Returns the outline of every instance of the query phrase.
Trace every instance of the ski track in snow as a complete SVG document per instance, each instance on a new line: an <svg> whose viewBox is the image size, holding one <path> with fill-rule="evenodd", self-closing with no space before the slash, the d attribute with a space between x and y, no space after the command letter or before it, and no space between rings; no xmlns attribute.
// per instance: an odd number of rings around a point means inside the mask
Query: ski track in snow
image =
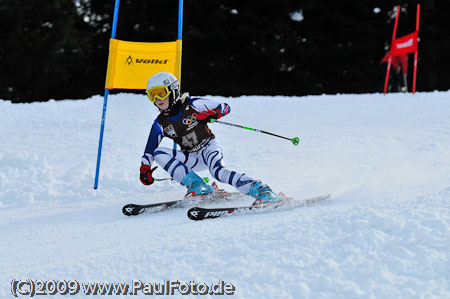
<svg viewBox="0 0 450 299"><path fill-rule="evenodd" d="M243 96L238 98L210 97L230 104L232 113L223 120L291 137L298 136L301 144L295 147L288 141L257 133L215 124L210 125L223 148L226 163L229 168L262 180L276 190L298 199L331 193L331 200L299 209L194 222L186 217L187 208L131 217L122 216L121 207L128 203L147 203L177 199L184 195L185 189L174 182L165 181L146 187L140 184L138 176L140 161L156 111L144 96L128 94L110 95L107 111L99 189L93 190L99 131L103 97L95 96L87 100L20 104L0 100L0 298L11 298L11 279L68 280L76 279L80 282L162 282L166 279L211 284L221 279L235 285L235 298L450 298L450 91L409 94L375 94L293 97ZM237 202L214 205L250 204L252 199L244 198ZM154 174L158 177L168 177L160 167ZM220 187L233 192L233 187L219 183ZM163 145L172 147L171 142L164 140ZM85 297L81 291L76 297ZM203 171L202 176L212 176Z"/></svg>

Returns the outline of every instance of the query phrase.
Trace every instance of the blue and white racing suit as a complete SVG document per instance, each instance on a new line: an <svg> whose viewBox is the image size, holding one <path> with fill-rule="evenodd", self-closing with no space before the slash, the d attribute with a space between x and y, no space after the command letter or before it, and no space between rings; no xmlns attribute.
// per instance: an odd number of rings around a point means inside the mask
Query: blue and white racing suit
<svg viewBox="0 0 450 299"><path fill-rule="evenodd" d="M141 164L151 165L154 161L170 174L175 181L181 182L185 175L191 171L202 171L208 169L213 177L220 182L229 184L233 186L243 193L248 194L251 184L255 180L246 175L226 168L223 157L222 150L216 138L210 131L206 124L201 124L197 122L196 117L197 113L207 110L219 109L224 117L231 111L229 105L225 103L219 103L208 99L187 97L184 101L180 110L175 116L159 116L153 123L144 154L141 160ZM176 150L164 147L159 147L161 140L165 137L178 140L182 150ZM195 135L194 130L201 133L210 132L207 136L203 134L201 140Z"/></svg>

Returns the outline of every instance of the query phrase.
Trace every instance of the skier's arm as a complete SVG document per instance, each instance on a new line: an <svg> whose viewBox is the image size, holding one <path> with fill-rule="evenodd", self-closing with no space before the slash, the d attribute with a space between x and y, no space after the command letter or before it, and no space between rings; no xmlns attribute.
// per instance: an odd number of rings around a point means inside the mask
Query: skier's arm
<svg viewBox="0 0 450 299"><path fill-rule="evenodd" d="M147 165L151 166L154 160L154 158L153 154L155 150L159 145L164 135L162 128L157 119L156 119L153 124L149 135L144 154L141 159L141 165Z"/></svg>
<svg viewBox="0 0 450 299"><path fill-rule="evenodd" d="M160 143L162 138L164 137L163 132L161 126L157 120L154 121L147 143L146 148L144 154L141 159L140 176L140 181L145 185L151 185L154 181L152 174L151 164L153 163L154 159L153 153Z"/></svg>
<svg viewBox="0 0 450 299"><path fill-rule="evenodd" d="M205 123L213 121L211 120L216 120L230 113L230 106L225 103L219 103L212 100L207 99L195 98L190 98L191 104L194 108L198 112L197 119L200 123Z"/></svg>

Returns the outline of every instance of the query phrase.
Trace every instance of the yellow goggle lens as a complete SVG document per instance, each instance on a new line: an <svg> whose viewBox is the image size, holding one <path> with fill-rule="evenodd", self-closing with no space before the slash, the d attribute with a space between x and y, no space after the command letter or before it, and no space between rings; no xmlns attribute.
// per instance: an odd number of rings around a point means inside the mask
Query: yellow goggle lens
<svg viewBox="0 0 450 299"><path fill-rule="evenodd" d="M150 101L154 103L158 99L163 100L167 99L170 94L170 91L168 90L168 86L164 85L162 86L158 86L151 88L147 89L146 92Z"/></svg>

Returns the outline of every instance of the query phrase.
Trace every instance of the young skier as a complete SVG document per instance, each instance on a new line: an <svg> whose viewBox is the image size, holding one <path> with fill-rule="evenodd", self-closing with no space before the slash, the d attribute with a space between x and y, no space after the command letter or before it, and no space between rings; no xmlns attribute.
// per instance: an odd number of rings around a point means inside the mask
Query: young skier
<svg viewBox="0 0 450 299"><path fill-rule="evenodd" d="M255 198L254 204L279 201L281 197L275 194L267 185L244 174L229 170L225 166L221 148L216 138L209 128L207 123L218 119L230 113L230 108L228 104L200 98L190 97L187 93L181 94L178 79L173 75L166 72L161 72L154 75L148 80L146 92L150 101L159 109L160 113L153 123L144 153L141 160L140 179L144 185L151 185L154 181L152 174L152 165L154 161L171 175L174 180L187 187L187 195L205 195L215 192L214 188L204 182L194 171L202 171L208 169L213 177L220 182L232 185L242 193L247 194ZM182 150L176 150L159 146L163 137L168 137L180 146Z"/></svg>

